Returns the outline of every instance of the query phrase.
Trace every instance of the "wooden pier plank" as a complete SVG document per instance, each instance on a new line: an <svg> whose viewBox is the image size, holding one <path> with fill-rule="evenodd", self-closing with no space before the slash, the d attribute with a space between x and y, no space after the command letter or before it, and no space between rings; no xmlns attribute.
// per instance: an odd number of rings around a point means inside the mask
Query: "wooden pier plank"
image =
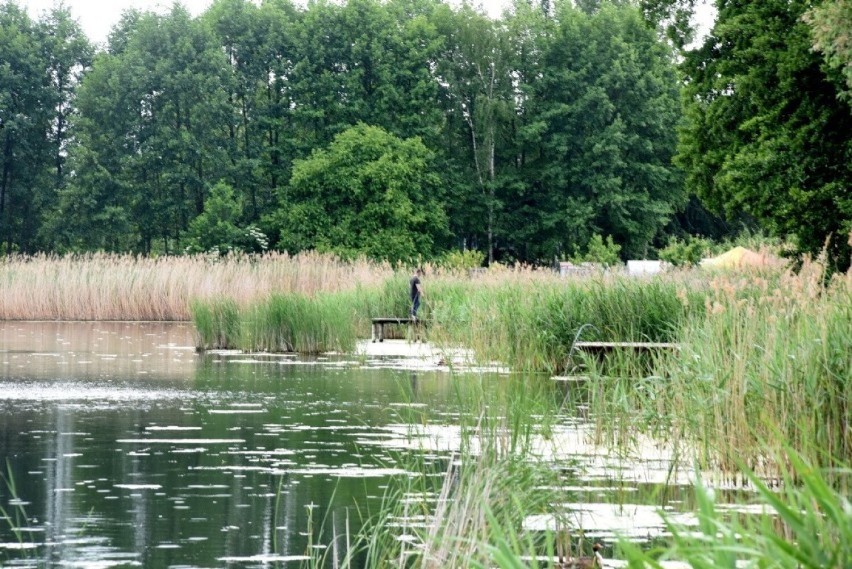
<svg viewBox="0 0 852 569"><path fill-rule="evenodd" d="M372 331L371 336L372 342L384 342L384 327L388 324L403 324L420 326L424 325L423 319L416 318L418 319L407 317L376 317L371 319L372 323Z"/></svg>
<svg viewBox="0 0 852 569"><path fill-rule="evenodd" d="M595 352L602 352L611 351L617 349L623 349L639 351L661 349L676 350L680 349L680 344L668 342L601 342L579 341L574 343L574 348L579 350Z"/></svg>

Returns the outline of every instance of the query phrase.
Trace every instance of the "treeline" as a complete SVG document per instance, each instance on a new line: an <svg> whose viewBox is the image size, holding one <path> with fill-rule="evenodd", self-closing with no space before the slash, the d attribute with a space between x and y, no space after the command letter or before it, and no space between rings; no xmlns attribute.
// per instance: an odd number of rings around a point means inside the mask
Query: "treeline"
<svg viewBox="0 0 852 569"><path fill-rule="evenodd" d="M813 52L816 20L831 46L832 18L804 21L806 2L772 0L723 6L716 29L699 50L686 52L664 36L662 24L693 3L662 0L641 3L560 0L533 4L519 0L499 21L467 6L453 7L438 0L349 0L342 4L316 1L302 8L287 0L217 0L195 19L177 2L167 14L129 11L112 30L105 46L94 47L62 5L34 21L12 0L0 6L0 236L6 253L94 251L168 254L217 250L319 250L393 261L432 258L452 249L478 249L490 260L545 262L582 252L605 236L626 257L650 257L673 236L695 233L719 237L747 223L796 239L803 250L816 250L833 234L838 258L851 220L852 124L841 54Z"/></svg>

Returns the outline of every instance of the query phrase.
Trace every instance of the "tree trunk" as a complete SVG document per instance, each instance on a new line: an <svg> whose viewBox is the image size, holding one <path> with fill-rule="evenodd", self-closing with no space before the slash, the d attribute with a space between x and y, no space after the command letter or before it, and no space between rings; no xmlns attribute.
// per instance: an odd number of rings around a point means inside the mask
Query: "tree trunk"
<svg viewBox="0 0 852 569"><path fill-rule="evenodd" d="M5 138L2 181L0 184L0 239L2 239L3 233L7 233L7 254L11 253L11 233L8 229L9 225L7 218L7 211L6 204L8 199L12 176L11 172L12 166L12 151L13 145L11 133L7 133Z"/></svg>
<svg viewBox="0 0 852 569"><path fill-rule="evenodd" d="M494 260L493 254L494 248L494 210L495 190L494 186L496 177L495 170L495 141L494 124L489 125L488 170L489 177L488 198L488 262L490 266Z"/></svg>
<svg viewBox="0 0 852 569"><path fill-rule="evenodd" d="M63 98L64 84L63 79L64 75L60 69L57 73L58 77L59 106L57 112L57 127L55 140L56 150L56 159L55 163L56 175L56 189L62 188L63 172L62 143L65 124L65 116L63 108Z"/></svg>

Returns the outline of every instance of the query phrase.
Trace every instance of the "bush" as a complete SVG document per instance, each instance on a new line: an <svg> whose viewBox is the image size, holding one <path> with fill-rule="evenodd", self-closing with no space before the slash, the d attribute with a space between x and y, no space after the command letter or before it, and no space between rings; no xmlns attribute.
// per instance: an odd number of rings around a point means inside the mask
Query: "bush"
<svg viewBox="0 0 852 569"><path fill-rule="evenodd" d="M477 250L466 249L462 251L455 250L446 252L438 261L439 266L450 271L463 271L482 267L485 259L485 253Z"/></svg>
<svg viewBox="0 0 852 569"><path fill-rule="evenodd" d="M572 261L578 264L585 262L596 263L607 267L616 265L621 263L620 254L621 246L614 243L612 236L607 236L605 241L600 234L595 234L590 239L586 247L586 253L583 255L576 253Z"/></svg>
<svg viewBox="0 0 852 569"><path fill-rule="evenodd" d="M688 267L697 266L701 260L712 248L712 244L708 239L693 236L689 236L683 241L674 237L671 238L668 245L663 249L659 251L659 258L677 267Z"/></svg>

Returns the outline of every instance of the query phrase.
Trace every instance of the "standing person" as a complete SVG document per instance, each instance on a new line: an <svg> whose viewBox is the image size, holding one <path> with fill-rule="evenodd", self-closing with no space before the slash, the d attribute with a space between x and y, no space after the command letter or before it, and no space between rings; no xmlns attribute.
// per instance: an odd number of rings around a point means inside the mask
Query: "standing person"
<svg viewBox="0 0 852 569"><path fill-rule="evenodd" d="M421 268L417 268L414 272L410 280L410 295L411 305L410 316L415 322L417 319L417 312L420 306L421 298L424 294L420 278L422 276L423 272Z"/></svg>

